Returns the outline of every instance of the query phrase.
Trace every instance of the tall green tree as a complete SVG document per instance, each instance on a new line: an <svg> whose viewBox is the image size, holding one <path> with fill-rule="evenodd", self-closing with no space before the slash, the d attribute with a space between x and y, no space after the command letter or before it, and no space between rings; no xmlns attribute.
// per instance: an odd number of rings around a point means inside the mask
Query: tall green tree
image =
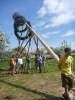
<svg viewBox="0 0 75 100"><path fill-rule="evenodd" d="M5 32L1 30L1 27L0 30L0 60L2 58L6 58L8 56L8 52L10 48L9 44L10 44L9 40L9 36L8 33Z"/></svg>

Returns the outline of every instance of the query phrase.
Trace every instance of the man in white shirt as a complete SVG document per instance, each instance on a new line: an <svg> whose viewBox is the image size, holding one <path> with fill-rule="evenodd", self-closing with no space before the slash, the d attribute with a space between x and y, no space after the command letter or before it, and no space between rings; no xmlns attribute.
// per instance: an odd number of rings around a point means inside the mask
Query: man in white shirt
<svg viewBox="0 0 75 100"><path fill-rule="evenodd" d="M21 70L22 73L23 69L23 60L21 55L18 59L18 63L20 67L19 72Z"/></svg>

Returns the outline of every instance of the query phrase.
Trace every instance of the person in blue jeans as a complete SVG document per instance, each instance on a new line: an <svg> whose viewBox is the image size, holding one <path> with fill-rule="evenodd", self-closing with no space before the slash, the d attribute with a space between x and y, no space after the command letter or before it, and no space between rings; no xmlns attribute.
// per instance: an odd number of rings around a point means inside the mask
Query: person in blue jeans
<svg viewBox="0 0 75 100"><path fill-rule="evenodd" d="M39 72L40 74L42 71L42 58L40 54L39 53L38 60Z"/></svg>

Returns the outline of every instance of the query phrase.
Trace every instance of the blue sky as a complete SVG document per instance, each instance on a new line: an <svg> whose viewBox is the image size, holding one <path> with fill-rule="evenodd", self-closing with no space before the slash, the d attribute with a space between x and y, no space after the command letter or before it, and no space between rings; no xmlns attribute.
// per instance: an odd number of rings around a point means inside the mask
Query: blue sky
<svg viewBox="0 0 75 100"><path fill-rule="evenodd" d="M14 20L13 22L12 16L14 12L18 12L28 20L30 21L33 28L40 37L50 46L54 47L58 47L60 46L62 41L65 40L66 40L68 44L71 44L72 49L75 49L75 0L0 0L0 23L1 29L5 32L7 32L10 36L11 49L12 48L16 47L18 46L18 42L17 39L14 34L14 30L13 26Z"/></svg>

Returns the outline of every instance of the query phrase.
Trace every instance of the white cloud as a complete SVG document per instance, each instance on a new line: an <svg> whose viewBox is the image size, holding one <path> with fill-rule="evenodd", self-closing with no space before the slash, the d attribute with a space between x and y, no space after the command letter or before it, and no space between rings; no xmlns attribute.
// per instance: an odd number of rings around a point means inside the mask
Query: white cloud
<svg viewBox="0 0 75 100"><path fill-rule="evenodd" d="M45 38L49 38L50 37L46 34L42 34L41 37Z"/></svg>
<svg viewBox="0 0 75 100"><path fill-rule="evenodd" d="M75 30L70 30L63 35L62 36L62 37L71 36L75 34Z"/></svg>
<svg viewBox="0 0 75 100"><path fill-rule="evenodd" d="M55 31L53 32L47 32L46 34L42 34L41 37L45 38L49 38L50 36L54 34L57 34L61 31Z"/></svg>
<svg viewBox="0 0 75 100"><path fill-rule="evenodd" d="M43 17L44 19L44 16L48 15L48 19L50 19L50 21L45 27L45 28L54 27L64 24L68 23L75 20L75 0L43 0L43 6L39 9L37 13L39 17Z"/></svg>
<svg viewBox="0 0 75 100"><path fill-rule="evenodd" d="M39 17L43 17L46 13L46 9L43 7L38 11Z"/></svg>
<svg viewBox="0 0 75 100"><path fill-rule="evenodd" d="M61 14L52 18L51 22L52 23L47 26L50 27L60 26L60 25L68 23L74 20L75 20L75 15L73 15L68 13L68 14L61 13Z"/></svg>
<svg viewBox="0 0 75 100"><path fill-rule="evenodd" d="M51 34L57 34L61 31L54 31L56 32L51 32Z"/></svg>
<svg viewBox="0 0 75 100"><path fill-rule="evenodd" d="M38 27L40 27L44 26L45 22L43 21L37 21L37 23L31 27L34 27L32 28L38 29Z"/></svg>

